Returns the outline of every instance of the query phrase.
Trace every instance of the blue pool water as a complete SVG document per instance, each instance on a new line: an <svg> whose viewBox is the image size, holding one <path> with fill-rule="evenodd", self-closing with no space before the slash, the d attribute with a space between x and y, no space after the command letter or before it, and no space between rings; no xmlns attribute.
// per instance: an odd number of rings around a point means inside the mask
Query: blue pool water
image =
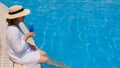
<svg viewBox="0 0 120 68"><path fill-rule="evenodd" d="M45 50L48 54L50 56L56 60L62 61L67 65L68 65L72 68L120 68L120 0L15 0L1 0L1 2L8 6L8 7L17 4L23 5L25 8L29 8L31 10L31 14L27 16L26 15L25 23L28 27L29 22L34 24L35 37L34 38L39 48ZM55 68L44 64L42 64L42 68Z"/></svg>

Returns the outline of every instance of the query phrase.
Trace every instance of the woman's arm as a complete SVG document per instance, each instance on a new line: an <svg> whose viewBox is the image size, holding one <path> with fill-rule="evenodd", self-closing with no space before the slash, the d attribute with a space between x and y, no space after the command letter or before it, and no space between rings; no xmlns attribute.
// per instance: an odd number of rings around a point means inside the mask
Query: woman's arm
<svg viewBox="0 0 120 68"><path fill-rule="evenodd" d="M31 33L27 33L23 38L24 41L26 41L30 38L34 36L34 32L29 32ZM33 50L38 50L37 46L33 45L32 45L29 43L28 43L30 48Z"/></svg>
<svg viewBox="0 0 120 68"><path fill-rule="evenodd" d="M24 41L26 41L30 38L34 36L34 32L29 32L31 33L27 33L23 38Z"/></svg>

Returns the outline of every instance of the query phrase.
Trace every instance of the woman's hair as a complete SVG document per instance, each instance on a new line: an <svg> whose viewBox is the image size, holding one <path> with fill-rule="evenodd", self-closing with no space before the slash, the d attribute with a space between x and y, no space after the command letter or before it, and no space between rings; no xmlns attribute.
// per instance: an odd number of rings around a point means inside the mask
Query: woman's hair
<svg viewBox="0 0 120 68"><path fill-rule="evenodd" d="M8 26L17 25L17 18L13 19L6 19L8 24Z"/></svg>

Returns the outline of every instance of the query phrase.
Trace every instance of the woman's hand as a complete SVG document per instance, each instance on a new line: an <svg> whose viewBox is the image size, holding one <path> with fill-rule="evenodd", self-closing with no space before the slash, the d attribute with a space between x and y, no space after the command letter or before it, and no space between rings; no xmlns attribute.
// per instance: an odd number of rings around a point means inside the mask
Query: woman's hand
<svg viewBox="0 0 120 68"><path fill-rule="evenodd" d="M29 32L31 33L27 33L23 38L23 40L27 41L28 39L34 36L34 32Z"/></svg>

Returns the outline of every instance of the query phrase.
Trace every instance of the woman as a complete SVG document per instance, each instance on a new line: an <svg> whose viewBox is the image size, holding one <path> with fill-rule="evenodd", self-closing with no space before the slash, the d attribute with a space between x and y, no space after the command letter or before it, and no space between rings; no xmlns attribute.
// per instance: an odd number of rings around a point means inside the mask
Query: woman
<svg viewBox="0 0 120 68"><path fill-rule="evenodd" d="M32 66L38 63L40 63L44 62L50 65L53 65L57 67L64 68L70 68L65 66L64 67L63 63L58 62L53 60L49 58L43 50L39 50L37 47L32 45L28 43L27 42L28 39L34 36L34 32L31 32L24 35L23 31L19 28L18 24L24 21L24 17L29 14L30 14L30 10L28 9L23 9L22 6L18 5L14 5L16 6L13 6L9 8L9 12L6 17L6 19L8 23L7 34L7 38L8 52L9 56L12 61L16 63L30 65Z"/></svg>

